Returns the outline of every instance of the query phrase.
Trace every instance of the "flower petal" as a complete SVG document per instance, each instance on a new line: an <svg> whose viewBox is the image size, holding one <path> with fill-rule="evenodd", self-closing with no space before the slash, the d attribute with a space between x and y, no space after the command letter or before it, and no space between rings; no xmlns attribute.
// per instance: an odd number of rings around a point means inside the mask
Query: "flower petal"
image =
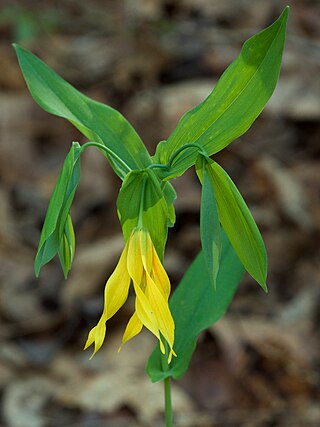
<svg viewBox="0 0 320 427"><path fill-rule="evenodd" d="M130 319L128 323L123 336L121 345L118 350L119 353L121 349L124 344L128 341L134 337L139 334L143 326L142 322L141 321L135 312Z"/></svg>
<svg viewBox="0 0 320 427"><path fill-rule="evenodd" d="M147 273L150 274L152 269L152 254L153 244L150 236L147 230L143 229L142 228L139 232L140 252L141 257L143 265L144 268Z"/></svg>
<svg viewBox="0 0 320 427"><path fill-rule="evenodd" d="M122 253L118 263L114 271L108 280L105 286L104 297L104 307L103 312L98 323L89 333L87 341L84 349L86 349L94 343L94 351L91 357L92 358L101 347L104 341L106 332L106 321L112 317L122 306L125 302L128 296L130 281L130 277L126 269L127 259L128 245L126 245Z"/></svg>
<svg viewBox="0 0 320 427"><path fill-rule="evenodd" d="M143 266L141 257L140 242L138 231L133 231L128 241L128 248L127 265L127 269L130 276L134 282L139 283L142 281L143 271Z"/></svg>
<svg viewBox="0 0 320 427"><path fill-rule="evenodd" d="M88 338L86 343L84 349L86 349L94 343L94 351L90 358L90 361L92 358L101 347L104 341L106 333L106 326L105 322L103 318L101 318L97 325L89 332Z"/></svg>
<svg viewBox="0 0 320 427"><path fill-rule="evenodd" d="M173 350L174 336L174 322L167 302L158 288L150 276L147 275L147 281L146 294L148 298L150 306L156 317L160 332L163 336L167 342L170 348L170 353L175 354Z"/></svg>
<svg viewBox="0 0 320 427"><path fill-rule="evenodd" d="M159 331L159 326L154 312L146 296L143 292L140 286L133 282L136 295L136 304L135 304L137 316L146 328L150 330L159 340L161 344L161 339Z"/></svg>
<svg viewBox="0 0 320 427"><path fill-rule="evenodd" d="M155 283L163 295L166 300L168 300L170 293L171 287L169 279L167 274L160 260L154 247L152 249L153 264L152 262L153 269L152 267L152 277Z"/></svg>
<svg viewBox="0 0 320 427"><path fill-rule="evenodd" d="M127 299L129 291L130 283L130 277L127 270L127 264L128 244L126 244L118 263L114 271L108 280L105 287L104 298L104 308L102 316L106 321L109 319L120 309Z"/></svg>

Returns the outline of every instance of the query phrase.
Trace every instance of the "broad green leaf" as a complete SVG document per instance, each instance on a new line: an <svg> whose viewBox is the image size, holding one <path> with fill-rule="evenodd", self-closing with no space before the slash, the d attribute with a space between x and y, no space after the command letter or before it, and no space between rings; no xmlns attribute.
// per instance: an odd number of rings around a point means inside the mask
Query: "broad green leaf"
<svg viewBox="0 0 320 427"><path fill-rule="evenodd" d="M147 372L152 382L163 380L168 377L179 378L188 368L199 334L204 330L219 320L225 313L233 297L244 271L242 265L225 235L223 233L221 261L217 279L217 288L215 291L210 281L210 279L202 251L197 257L188 270L170 299L169 304L175 323L175 336L174 349L177 355L168 367L164 361L158 344L148 360Z"/></svg>
<svg viewBox="0 0 320 427"><path fill-rule="evenodd" d="M196 163L196 167L197 173L202 184L202 189L200 213L200 232L203 254L210 278L214 288L216 288L216 283L220 260L221 248L221 230L215 196L207 169L208 165L207 160L202 156L199 157Z"/></svg>
<svg viewBox="0 0 320 427"><path fill-rule="evenodd" d="M168 207L167 200L169 201L173 198L172 188L167 189L167 198L163 193L158 179L150 169L149 171L132 171L125 177L118 197L117 204L118 214L122 227L125 240L129 238L132 230L139 225L148 229L154 245L160 258L162 258L167 237L167 230L172 221L172 211ZM139 215L141 215L141 224L139 222Z"/></svg>
<svg viewBox="0 0 320 427"><path fill-rule="evenodd" d="M74 255L75 249L75 236L72 222L70 214L68 214L66 223L65 224L65 229L62 236L59 247L59 258L63 270L64 276L66 279L70 270Z"/></svg>
<svg viewBox="0 0 320 427"><path fill-rule="evenodd" d="M225 147L248 130L252 124L261 112L274 91L279 75L282 56L285 40L285 34L289 8L286 7L280 17L269 27L247 40L244 44L239 56L224 72L213 91L205 101L184 115L167 141L162 141L158 146L155 158L156 162L167 163L171 155L180 147L188 143L196 143L204 147L208 155L213 155ZM167 179L181 175L184 171L194 164L197 157L197 148L189 148L177 158L170 171L159 170L159 176Z"/></svg>
<svg viewBox="0 0 320 427"><path fill-rule="evenodd" d="M226 172L215 162L211 160L208 171L213 187L218 208L219 217L221 224L236 252L239 258L248 272L261 286L267 292L266 280L267 272L267 257L264 243L258 228L246 204L236 186Z"/></svg>
<svg viewBox="0 0 320 427"><path fill-rule="evenodd" d="M68 217L74 196L80 177L80 162L79 157L81 153L81 148L79 144L74 142L65 160L61 171L50 200L40 238L39 245L34 264L35 273L38 278L41 267L53 259L55 255L59 252L64 234L68 233L70 241L72 243L72 236L73 228L71 232L72 225L68 224ZM65 276L68 271L68 263L63 264L63 260L62 265ZM73 255L70 259L70 266L71 264Z"/></svg>
<svg viewBox="0 0 320 427"><path fill-rule="evenodd" d="M126 119L116 110L106 105L93 100L84 95L59 76L43 62L29 51L17 45L14 45L22 72L30 92L34 99L45 111L67 119L85 135L89 140L102 143L118 156L127 164L129 169L143 169L150 164L151 160L146 148L137 133ZM117 162L113 156L107 155L114 170L122 179L129 170L124 170L123 165Z"/></svg>

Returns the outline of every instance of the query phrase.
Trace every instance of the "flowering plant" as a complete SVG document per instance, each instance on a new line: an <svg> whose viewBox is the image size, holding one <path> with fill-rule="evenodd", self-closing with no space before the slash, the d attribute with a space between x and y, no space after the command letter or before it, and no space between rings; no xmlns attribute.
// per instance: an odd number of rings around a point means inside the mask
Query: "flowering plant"
<svg viewBox="0 0 320 427"><path fill-rule="evenodd" d="M218 320L225 312L230 303L245 269L266 292L267 258L264 244L257 226L245 202L228 174L210 157L224 148L248 129L263 109L273 92L279 76L288 12L288 6L274 23L245 42L239 56L225 71L214 89L205 101L184 115L168 139L158 144L155 154L151 157L141 139L126 119L115 109L91 99L79 92L30 52L20 46L14 45L27 86L35 100L45 111L67 119L90 140L82 145L73 142L53 191L44 223L35 260L35 274L39 275L41 267L58 255L66 278L70 270L75 250L75 238L70 212L71 206L80 177L80 160L83 153L89 146L95 146L106 157L114 171L123 182L117 201L117 209L125 242L123 252L115 269L105 285L103 313L96 326L90 331L85 347L95 346L93 355L100 349L105 339L107 322L126 301L131 282L136 295L134 312L127 325L120 347L146 327L160 341L148 360L147 373L152 381L165 380L167 426L172 425L170 397L170 379L180 377L187 369L200 332ZM201 252L191 265L169 301L171 283L162 264L168 230L175 222L174 202L176 195L170 180L177 178L194 165L202 187L200 221Z"/></svg>

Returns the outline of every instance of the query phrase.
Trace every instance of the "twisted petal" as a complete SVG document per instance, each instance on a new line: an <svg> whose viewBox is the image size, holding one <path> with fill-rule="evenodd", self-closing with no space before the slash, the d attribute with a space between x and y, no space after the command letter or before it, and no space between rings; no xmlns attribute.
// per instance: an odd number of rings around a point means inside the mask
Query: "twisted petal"
<svg viewBox="0 0 320 427"><path fill-rule="evenodd" d="M94 343L94 351L90 358L90 361L92 358L101 347L104 341L106 332L106 327L105 322L103 318L101 318L97 325L89 332L88 338L86 343L84 349L86 349Z"/></svg>
<svg viewBox="0 0 320 427"><path fill-rule="evenodd" d="M124 344L128 341L134 337L139 334L143 326L142 322L141 322L136 313L134 313L130 319L128 323L123 336L121 345L117 352L119 352Z"/></svg>
<svg viewBox="0 0 320 427"><path fill-rule="evenodd" d="M168 302L170 291L170 281L153 245L151 238L147 230L143 229L134 229L124 249L117 266L107 282L104 295L104 307L102 315L98 323L90 332L85 347L86 348L94 343L94 355L101 347L105 338L106 330L106 322L117 312L127 299L131 278L136 293L135 312L129 321L123 336L119 351L126 342L138 334L141 330L143 325L153 333L159 341L162 354L166 353L165 345L162 340L165 339L170 349L168 359L169 364L175 353L173 349L174 337L174 322L169 309Z"/></svg>
<svg viewBox="0 0 320 427"><path fill-rule="evenodd" d="M143 274L143 265L141 257L140 245L139 232L133 232L128 242L127 270L130 276L134 282L139 284L142 282Z"/></svg>
<svg viewBox="0 0 320 427"><path fill-rule="evenodd" d="M167 342L170 348L169 363L171 362L172 355L176 355L173 350L174 336L174 322L167 301L163 296L161 292L152 279L148 274L147 276L147 280L146 295L149 301L151 308L154 313L157 320L158 326L161 333Z"/></svg>
<svg viewBox="0 0 320 427"><path fill-rule="evenodd" d="M174 323L168 305L168 299L170 291L170 282L153 245L150 235L145 229L134 231L130 240L128 256L128 271L133 280L134 287L136 295L136 313L141 322L157 337L160 343L160 349L165 355L165 347L162 341L162 336L166 340L170 348L169 361L174 353L173 349L174 335Z"/></svg>
<svg viewBox="0 0 320 427"><path fill-rule="evenodd" d="M170 293L171 287L169 279L165 270L160 260L154 247L152 247L152 254L153 260L152 267L153 265L152 273L152 277L159 290L160 290L165 299L168 300Z"/></svg>
<svg viewBox="0 0 320 427"><path fill-rule="evenodd" d="M85 349L94 343L94 351L91 357L100 349L104 341L106 332L106 321L112 317L121 307L125 302L128 296L130 281L130 277L126 268L128 247L126 244L118 263L114 271L106 283L104 295L104 307L102 315L98 323L89 333L87 341L85 345Z"/></svg>
<svg viewBox="0 0 320 427"><path fill-rule="evenodd" d="M164 353L164 347L160 335L159 330L159 326L154 311L151 306L146 296L139 286L134 281L134 287L136 295L136 302L135 306L136 310L136 314L145 327L151 331L160 341L160 346Z"/></svg>
<svg viewBox="0 0 320 427"><path fill-rule="evenodd" d="M132 280L136 296L136 301L135 305L136 311L133 320L136 322L132 325L138 329L138 324L139 322L144 325L160 340L159 328L156 319L148 301L144 294L145 286L145 276L144 265L142 257L141 240L141 234L146 234L146 232L140 229L141 230L134 230L130 237L128 244L127 270ZM128 328L132 326L129 321ZM130 337L129 330L124 333L128 332ZM150 263L150 269L151 267L151 261ZM140 333L141 327L139 331Z"/></svg>
<svg viewBox="0 0 320 427"><path fill-rule="evenodd" d="M151 273L152 269L153 253L153 249L154 247L150 236L148 232L147 231L142 229L139 235L140 254L142 261L144 270L149 274Z"/></svg>
<svg viewBox="0 0 320 427"><path fill-rule="evenodd" d="M118 263L114 271L108 280L105 287L104 298L104 310L102 316L106 321L112 317L122 306L126 302L128 295L130 283L130 277L127 270L127 264L128 244L126 244Z"/></svg>

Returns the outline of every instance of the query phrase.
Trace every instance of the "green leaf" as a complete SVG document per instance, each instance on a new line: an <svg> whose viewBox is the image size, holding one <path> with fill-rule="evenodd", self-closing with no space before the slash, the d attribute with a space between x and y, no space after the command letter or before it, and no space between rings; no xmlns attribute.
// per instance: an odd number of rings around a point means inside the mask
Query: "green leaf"
<svg viewBox="0 0 320 427"><path fill-rule="evenodd" d="M167 163L171 155L180 147L188 143L196 143L204 147L208 155L213 155L225 147L248 130L252 124L261 112L274 91L279 75L281 62L285 39L285 34L289 8L287 6L281 15L272 25L249 39L244 43L240 55L224 72L213 91L205 101L184 115L167 141L163 141L158 145L155 159L163 163ZM198 149L190 148L177 158L170 171L159 170L159 176L168 179L178 176L195 163Z"/></svg>
<svg viewBox="0 0 320 427"><path fill-rule="evenodd" d="M216 283L220 260L221 248L221 230L215 196L207 169L208 165L207 160L204 156L200 155L196 163L196 167L197 173L202 184L202 189L200 215L200 232L203 254L205 261L213 287L216 288Z"/></svg>
<svg viewBox="0 0 320 427"><path fill-rule="evenodd" d="M154 245L160 258L162 258L167 237L167 232L168 226L172 224L172 209L168 207L168 202L172 201L174 195L172 187L166 187L166 197L162 189L158 179L152 171L144 170L146 171L132 171L125 177L118 197L117 204L118 214L122 227L125 240L129 238L132 230L136 227L140 225L146 228L149 232ZM138 220L141 214L141 221Z"/></svg>
<svg viewBox="0 0 320 427"><path fill-rule="evenodd" d="M236 186L226 172L215 162L211 161L208 171L214 191L218 208L219 218L222 226L242 263L248 272L261 286L267 292L266 280L267 272L267 257L264 243L258 228L246 204Z"/></svg>
<svg viewBox="0 0 320 427"><path fill-rule="evenodd" d="M177 355L167 369L158 344L155 348L148 361L147 368L147 372L152 382L163 380L168 377L179 378L188 368L199 334L204 330L219 320L225 313L233 297L239 283L243 275L243 267L226 237L223 233L222 246L221 261L217 279L217 288L215 291L210 282L210 278L205 263L204 257L202 251L191 265L180 283L170 299L169 305L175 322L175 336L174 349Z"/></svg>
<svg viewBox="0 0 320 427"><path fill-rule="evenodd" d="M129 169L143 169L152 163L146 148L137 133L126 119L116 110L106 105L93 100L81 93L59 76L43 62L29 51L17 45L14 45L22 72L28 87L33 98L45 111L67 119L85 135L89 140L102 143L118 156L126 163ZM111 156L103 152L108 158L115 171L122 179L128 171L123 169L123 165Z"/></svg>
<svg viewBox="0 0 320 427"><path fill-rule="evenodd" d="M70 214L68 214L66 223L65 224L65 228L60 243L58 252L60 261L63 271L65 279L66 279L70 270L74 255L75 249L75 236L72 222Z"/></svg>
<svg viewBox="0 0 320 427"><path fill-rule="evenodd" d="M68 218L69 213L76 189L80 179L80 162L79 158L81 153L81 148L79 144L74 142L65 160L61 171L50 200L40 238L39 245L34 264L35 273L38 278L41 267L53 259L56 254L61 252L60 258L65 277L70 269L74 251L73 227ZM70 259L64 258L62 248L64 235L70 241L71 249L73 244L73 249L70 253Z"/></svg>
<svg viewBox="0 0 320 427"><path fill-rule="evenodd" d="M176 200L177 196L175 190L172 185L168 182L164 182L162 181L161 183L162 189L168 208L168 227L173 227L175 223L176 219L174 206L173 203Z"/></svg>

